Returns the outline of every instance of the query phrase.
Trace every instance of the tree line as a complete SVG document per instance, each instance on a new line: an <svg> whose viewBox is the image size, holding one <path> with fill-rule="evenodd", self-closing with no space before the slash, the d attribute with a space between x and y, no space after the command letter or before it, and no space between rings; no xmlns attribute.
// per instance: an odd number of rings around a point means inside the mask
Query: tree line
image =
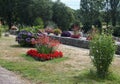
<svg viewBox="0 0 120 84"><path fill-rule="evenodd" d="M112 25L113 27L117 27L115 26L120 25L120 0L81 0L80 7L79 11L78 9L79 14L78 16L82 23L86 28L87 25L86 31L89 30L92 25L94 25L98 27L99 28L101 28L102 23L100 22L104 22L108 27L108 25Z"/></svg>
<svg viewBox="0 0 120 84"><path fill-rule="evenodd" d="M57 24L58 26L59 27L64 30L68 28L71 22L72 23L74 20L74 11L58 0L59 1L54 2L51 0L0 0L0 17L2 21L7 22L5 23L9 26L9 30L10 29L13 23L18 23L22 25L26 25L33 26L35 21L37 18L41 18L43 20L44 24L48 25L46 24L50 22L52 23L52 22Z"/></svg>
<svg viewBox="0 0 120 84"><path fill-rule="evenodd" d="M67 30L69 29L71 24L75 22L78 22L82 24L85 29L86 32L90 29L93 24L98 27L101 27L101 22L105 22L108 26L110 24L113 26L117 26L115 25L120 24L120 0L81 0L80 5L80 9L76 10L74 10L69 7L68 7L63 3L58 0L55 2L54 2L51 0L0 0L0 19L8 25L10 30L13 23L24 25L33 26L35 25L35 21L37 18L41 18L46 26L49 22L57 24L57 26L63 30Z"/></svg>

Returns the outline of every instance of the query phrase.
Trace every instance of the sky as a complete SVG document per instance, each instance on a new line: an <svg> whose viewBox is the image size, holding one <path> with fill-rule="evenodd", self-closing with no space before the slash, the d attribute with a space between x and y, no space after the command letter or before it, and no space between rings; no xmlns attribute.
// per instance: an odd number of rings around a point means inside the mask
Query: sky
<svg viewBox="0 0 120 84"><path fill-rule="evenodd" d="M59 0L65 4L67 5L65 6L68 6L73 9L75 9L75 10L80 8L80 0ZM55 1L57 0L53 0L51 1Z"/></svg>

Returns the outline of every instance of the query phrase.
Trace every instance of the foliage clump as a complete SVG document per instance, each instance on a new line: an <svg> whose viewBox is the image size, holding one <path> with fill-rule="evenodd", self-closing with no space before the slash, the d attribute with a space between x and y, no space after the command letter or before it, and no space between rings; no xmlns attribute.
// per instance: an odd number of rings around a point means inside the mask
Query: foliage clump
<svg viewBox="0 0 120 84"><path fill-rule="evenodd" d="M100 35L98 34L94 36L90 43L90 51L91 55L90 53L91 56L90 56L95 67L96 67L97 71L97 76L101 78L106 78L104 77L108 76L109 72L109 67L113 59L115 53L115 49L116 49L115 43L112 38L112 35L108 34L102 34Z"/></svg>
<svg viewBox="0 0 120 84"><path fill-rule="evenodd" d="M114 30L113 35L117 37L120 37L120 27L115 27Z"/></svg>
<svg viewBox="0 0 120 84"><path fill-rule="evenodd" d="M61 29L57 28L55 29L54 30L54 34L57 35L62 33Z"/></svg>
<svg viewBox="0 0 120 84"><path fill-rule="evenodd" d="M32 44L31 41L34 37L32 33L28 31L24 30L23 30L19 32L16 38L16 41L23 47L29 47L34 45Z"/></svg>

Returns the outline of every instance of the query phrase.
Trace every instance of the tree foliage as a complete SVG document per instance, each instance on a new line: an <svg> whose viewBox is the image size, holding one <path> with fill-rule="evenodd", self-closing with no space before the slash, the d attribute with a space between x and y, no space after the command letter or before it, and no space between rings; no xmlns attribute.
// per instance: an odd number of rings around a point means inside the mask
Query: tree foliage
<svg viewBox="0 0 120 84"><path fill-rule="evenodd" d="M45 21L53 20L52 19L52 6L53 4L51 0L33 0L34 2L34 9L33 13L37 14L35 15L40 17Z"/></svg>
<svg viewBox="0 0 120 84"><path fill-rule="evenodd" d="M28 0L24 1L25 0L19 0L18 3L17 8L17 12L16 10L17 14L17 22L21 24L30 25L32 25L32 21L33 22L35 18L34 11L33 13L34 8L33 1L32 0Z"/></svg>
<svg viewBox="0 0 120 84"><path fill-rule="evenodd" d="M52 8L53 8L53 18L52 19L58 26L60 28L63 30L67 30L70 26L71 23L74 22L74 17L75 19L74 15L74 11L68 7L64 4L58 1L56 2L55 2Z"/></svg>
<svg viewBox="0 0 120 84"><path fill-rule="evenodd" d="M80 18L83 24L83 26L84 26L86 27L82 27L86 29L83 30L87 31L91 28L90 25L91 27L94 22L95 21L99 19L100 14L100 10L103 8L104 4L101 2L104 0L81 0L80 7ZM87 25L89 25L89 29L88 27L85 26Z"/></svg>
<svg viewBox="0 0 120 84"><path fill-rule="evenodd" d="M51 20L52 18L52 1L50 0L0 0L0 18L1 16L3 20L4 18L4 22L5 20L9 26L9 30L12 25L12 23L18 23L32 26L35 19L39 17L40 17L44 20L43 21Z"/></svg>
<svg viewBox="0 0 120 84"><path fill-rule="evenodd" d="M117 9L118 9L120 2L120 0L110 0L109 3L110 3L111 13L112 26L116 26L116 24L118 13Z"/></svg>
<svg viewBox="0 0 120 84"><path fill-rule="evenodd" d="M83 26L83 28L85 28L86 31L90 29L90 27L88 28L89 27L84 27L84 26L88 25L86 26L94 25L93 23L97 20L101 21L106 22L107 26L110 24L111 21L112 25L112 26L116 26L117 23L119 23L120 5L120 0L81 0L79 13L80 21L82 22Z"/></svg>
<svg viewBox="0 0 120 84"><path fill-rule="evenodd" d="M31 26L35 24L33 23L35 19L36 21L36 18L41 17L42 18L44 22L48 20L51 20L52 16L52 11L51 7L52 9L52 4L51 0L28 0L30 1L26 0L28 1L21 1L19 2L18 11L17 10L18 14L18 17L20 17L20 22L28 25L32 25ZM24 6L24 10L23 8Z"/></svg>
<svg viewBox="0 0 120 84"><path fill-rule="evenodd" d="M69 25L75 21L78 21L82 23L84 27L83 27L85 30L86 31L90 30L92 23L93 25L96 21L97 20L106 22L108 24L111 22L113 26L117 26L115 25L120 22L119 20L120 16L120 0L81 0L80 7L80 9L76 10L74 10L68 7L64 4L58 0L55 2L54 2L51 0L0 0L0 17L8 26L9 24L9 30L13 23L15 23L25 25L33 26L36 19L40 17L43 21L45 25L46 24L49 22L53 22L57 24L62 30L66 30L71 26Z"/></svg>
<svg viewBox="0 0 120 84"><path fill-rule="evenodd" d="M9 25L9 29L11 27L13 22L16 18L16 13L17 15L16 10L16 8L18 0L0 0L0 18L1 16L3 20L4 19L7 23Z"/></svg>

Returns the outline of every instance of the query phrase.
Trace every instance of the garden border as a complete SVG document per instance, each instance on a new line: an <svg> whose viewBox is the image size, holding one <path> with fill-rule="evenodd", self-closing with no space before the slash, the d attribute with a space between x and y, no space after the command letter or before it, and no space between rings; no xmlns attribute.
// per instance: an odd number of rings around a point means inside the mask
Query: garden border
<svg viewBox="0 0 120 84"><path fill-rule="evenodd" d="M63 44L69 45L81 48L89 49L89 41L88 40L80 39L82 38L78 39L69 37L63 37L50 35L49 36L58 40ZM116 44L117 46L116 54L120 55L120 44Z"/></svg>

